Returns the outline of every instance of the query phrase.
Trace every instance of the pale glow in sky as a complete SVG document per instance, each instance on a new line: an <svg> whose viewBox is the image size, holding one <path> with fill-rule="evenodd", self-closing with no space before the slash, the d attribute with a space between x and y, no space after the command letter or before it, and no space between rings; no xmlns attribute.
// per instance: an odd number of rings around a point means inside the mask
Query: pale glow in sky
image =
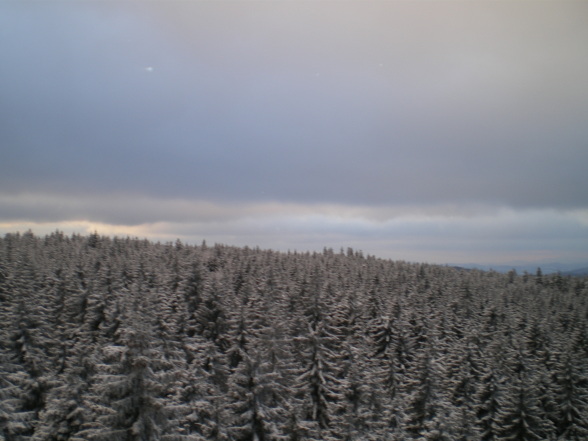
<svg viewBox="0 0 588 441"><path fill-rule="evenodd" d="M469 1L403 2L328 1L149 1L19 2L0 2L0 77L5 85L0 92L0 233L31 230L40 235L55 231L146 237L154 240L220 243L299 251L352 247L380 257L437 263L588 262L588 55L588 2Z"/></svg>

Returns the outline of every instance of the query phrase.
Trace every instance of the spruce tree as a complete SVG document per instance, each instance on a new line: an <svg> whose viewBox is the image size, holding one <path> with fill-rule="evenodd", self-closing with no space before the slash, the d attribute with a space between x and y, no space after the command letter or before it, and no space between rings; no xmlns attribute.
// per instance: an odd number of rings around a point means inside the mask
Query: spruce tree
<svg viewBox="0 0 588 441"><path fill-rule="evenodd" d="M559 440L576 441L588 439L588 371L584 360L576 355L570 349L559 355L554 367L554 388L555 394L554 398L556 405L555 415L556 433Z"/></svg>
<svg viewBox="0 0 588 441"><path fill-rule="evenodd" d="M170 415L166 415L165 398L169 393L169 379L166 372L170 367L153 337L151 317L153 312L149 305L149 297L140 285L131 289L122 305L123 315L120 319L121 326L116 330L113 343L105 345L101 352L102 362L98 363L96 381L86 402L94 418L93 422L87 423L78 436L91 440L128 441L154 441L164 439L173 434L173 429L169 425Z"/></svg>
<svg viewBox="0 0 588 441"><path fill-rule="evenodd" d="M525 357L525 352L520 349L511 356L512 363L509 377L502 385L500 404L496 419L496 440L523 441L535 441L549 439L553 432L551 423L543 411L540 404L540 391L534 374L534 370L529 357Z"/></svg>

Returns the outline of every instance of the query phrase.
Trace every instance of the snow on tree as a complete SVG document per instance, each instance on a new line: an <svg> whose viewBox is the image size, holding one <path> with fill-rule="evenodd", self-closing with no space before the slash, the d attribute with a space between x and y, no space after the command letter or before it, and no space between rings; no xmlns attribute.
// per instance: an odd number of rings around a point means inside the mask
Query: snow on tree
<svg viewBox="0 0 588 441"><path fill-rule="evenodd" d="M554 417L557 440L577 441L588 439L588 372L585 359L583 360L569 348L558 354L557 360L554 364L554 381L555 419Z"/></svg>
<svg viewBox="0 0 588 441"><path fill-rule="evenodd" d="M93 386L86 403L95 419L87 424L77 436L92 440L153 441L163 439L170 435L169 415L166 415L165 398L169 393L166 371L170 367L158 347L154 344L152 323L149 319L153 310L149 306L149 297L140 285L132 288L123 301L121 323L115 334L115 340L110 344L104 346L101 351L103 362L97 364L96 382Z"/></svg>
<svg viewBox="0 0 588 441"><path fill-rule="evenodd" d="M273 370L271 364L262 360L262 355L255 350L246 355L237 369L230 377L228 394L230 399L229 410L231 415L229 432L232 438L241 441L269 441L281 438L280 433L280 426L284 418L284 395L283 386L279 381L279 373Z"/></svg>
<svg viewBox="0 0 588 441"><path fill-rule="evenodd" d="M496 440L531 441L549 439L552 433L551 423L541 408L539 387L534 377L533 367L520 349L511 356L512 363L507 381L501 384L502 388L499 408L496 419Z"/></svg>
<svg viewBox="0 0 588 441"><path fill-rule="evenodd" d="M553 439L575 441L587 438L588 286L584 279L542 274L540 284L535 276L476 271L379 259L353 251L312 253L263 251L257 248L158 243L128 238L51 234L42 239L29 232L0 237L0 437L7 441L124 440L198 441L281 440L385 440L432 439L496 441Z"/></svg>
<svg viewBox="0 0 588 441"><path fill-rule="evenodd" d="M440 380L445 377L443 361L437 357L433 348L435 343L432 341L417 352L414 360L401 385L402 416L400 429L405 439L416 439L447 440L451 439L448 423L450 419L450 405Z"/></svg>
<svg viewBox="0 0 588 441"><path fill-rule="evenodd" d="M495 441L497 438L499 428L498 413L502 405L500 397L502 385L504 378L498 371L490 356L480 357L480 359L476 366L478 373L479 380L476 385L476 390L474 399L475 423L480 441Z"/></svg>

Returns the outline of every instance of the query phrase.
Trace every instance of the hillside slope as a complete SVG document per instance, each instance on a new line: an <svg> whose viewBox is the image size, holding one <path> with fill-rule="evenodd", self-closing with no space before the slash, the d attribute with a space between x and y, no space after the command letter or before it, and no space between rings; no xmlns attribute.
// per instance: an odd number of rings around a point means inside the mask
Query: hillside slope
<svg viewBox="0 0 588 441"><path fill-rule="evenodd" d="M7 235L0 239L0 432L5 440L302 440L519 439L588 440L588 286L583 278L505 274L377 259L357 252L285 253L217 245L154 244L143 240L55 234L42 238L27 233Z"/></svg>

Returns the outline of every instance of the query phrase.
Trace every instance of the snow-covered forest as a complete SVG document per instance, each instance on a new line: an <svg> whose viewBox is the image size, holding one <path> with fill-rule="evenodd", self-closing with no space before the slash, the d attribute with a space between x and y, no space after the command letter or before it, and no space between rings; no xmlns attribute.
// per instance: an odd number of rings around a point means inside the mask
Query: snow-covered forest
<svg viewBox="0 0 588 441"><path fill-rule="evenodd" d="M135 239L53 234L40 238L29 232L0 237L0 440L233 440L237 441L304 440L588 440L588 280L554 275L485 272L378 259L350 249L315 253L289 253L216 245L189 246L179 242L164 244Z"/></svg>

